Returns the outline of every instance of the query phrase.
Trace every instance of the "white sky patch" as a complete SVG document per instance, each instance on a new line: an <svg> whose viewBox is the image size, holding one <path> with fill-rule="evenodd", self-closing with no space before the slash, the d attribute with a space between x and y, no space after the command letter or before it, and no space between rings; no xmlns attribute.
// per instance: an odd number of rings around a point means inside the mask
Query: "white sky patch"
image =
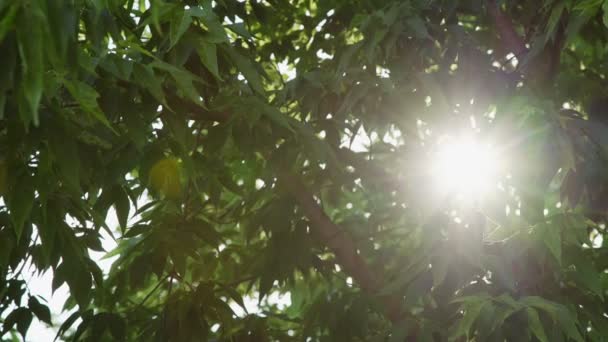
<svg viewBox="0 0 608 342"><path fill-rule="evenodd" d="M259 299L259 295L256 293L252 295L248 295L243 297L243 303L247 311L246 313L244 309L240 305L233 301L230 302L229 305L237 317L243 317L247 315L247 313L251 314L256 314L261 315L261 310L258 305ZM291 305L291 295L289 292L282 294L278 292L272 292L265 298L264 298L262 302L269 303L276 306L282 310Z"/></svg>
<svg viewBox="0 0 608 342"><path fill-rule="evenodd" d="M296 72L294 68L290 66L287 60L283 60L285 61L282 61L277 64L278 68L278 70L281 75L286 77L286 81L289 81L294 79L296 75Z"/></svg>
<svg viewBox="0 0 608 342"><path fill-rule="evenodd" d="M116 45L111 37L109 37L108 40L108 49L110 50L114 50L116 49Z"/></svg>
<svg viewBox="0 0 608 342"><path fill-rule="evenodd" d="M255 182L255 186L256 190L259 190L265 186L265 182L261 179L256 179Z"/></svg>
<svg viewBox="0 0 608 342"><path fill-rule="evenodd" d="M376 73L378 77L385 78L390 78L390 70L386 68L384 68L380 66L376 66Z"/></svg>
<svg viewBox="0 0 608 342"><path fill-rule="evenodd" d="M348 136L343 136L340 147L345 148L349 148L355 152L365 152L369 151L368 144L370 138L361 126L355 135L355 136L352 140L352 145L351 142L351 138Z"/></svg>
<svg viewBox="0 0 608 342"><path fill-rule="evenodd" d="M603 236L601 234L597 234L593 240L592 242L593 246L593 248L600 248L602 246L603 242Z"/></svg>
<svg viewBox="0 0 608 342"><path fill-rule="evenodd" d="M316 54L319 59L324 60L333 59L333 55L328 54L328 53L321 49L319 49Z"/></svg>
<svg viewBox="0 0 608 342"><path fill-rule="evenodd" d="M324 20L321 20L315 28L316 31L319 32L323 29L323 27L327 21L327 19L322 19Z"/></svg>

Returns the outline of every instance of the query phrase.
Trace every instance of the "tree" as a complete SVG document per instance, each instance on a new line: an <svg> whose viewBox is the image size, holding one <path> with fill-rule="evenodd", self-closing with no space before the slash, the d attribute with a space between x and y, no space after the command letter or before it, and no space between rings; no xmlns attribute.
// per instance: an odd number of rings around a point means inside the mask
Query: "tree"
<svg viewBox="0 0 608 342"><path fill-rule="evenodd" d="M149 0L21 0L0 2L0 191L0 314L5 340L24 339L33 318L51 324L51 314L43 299L32 295L23 278L24 266L31 264L37 272L52 271L54 289L66 283L71 291L65 310L76 309L57 329L61 339L101 341L467 341L602 341L608 334L606 302L608 255L604 240L607 203L605 104L608 2L599 0L489 1L405 1ZM495 185L469 201L434 185L431 159L442 146L464 134L491 143L503 162ZM103 271L89 253L102 250L102 233L117 241L112 269ZM467 178L483 176L478 163L458 156L446 168L467 166ZM279 294L291 296L287 307L267 299ZM258 312L246 312L245 301L258 300ZM118 228L107 224L110 211L116 213ZM471 190L462 179L456 179L464 193Z"/></svg>

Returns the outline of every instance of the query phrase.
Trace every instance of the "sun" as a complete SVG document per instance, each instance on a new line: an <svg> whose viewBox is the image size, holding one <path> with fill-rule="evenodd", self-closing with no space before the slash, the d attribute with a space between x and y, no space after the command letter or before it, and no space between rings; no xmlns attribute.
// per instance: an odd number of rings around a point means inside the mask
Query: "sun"
<svg viewBox="0 0 608 342"><path fill-rule="evenodd" d="M464 136L462 137L447 137L441 140L433 154L433 161L431 167L431 173L434 185L437 190L450 196L456 196L459 200L477 201L497 185L501 164L496 149L489 144L481 141L472 136Z"/></svg>

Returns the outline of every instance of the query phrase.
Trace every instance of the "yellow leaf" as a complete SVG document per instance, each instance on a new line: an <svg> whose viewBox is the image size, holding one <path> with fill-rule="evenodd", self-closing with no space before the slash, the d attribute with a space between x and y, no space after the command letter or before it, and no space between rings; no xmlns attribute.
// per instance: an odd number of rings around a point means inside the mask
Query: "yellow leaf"
<svg viewBox="0 0 608 342"><path fill-rule="evenodd" d="M170 157L159 160L151 169L149 175L149 182L151 187L155 190L163 194L168 198L176 199L181 195L181 167L178 159L171 157Z"/></svg>

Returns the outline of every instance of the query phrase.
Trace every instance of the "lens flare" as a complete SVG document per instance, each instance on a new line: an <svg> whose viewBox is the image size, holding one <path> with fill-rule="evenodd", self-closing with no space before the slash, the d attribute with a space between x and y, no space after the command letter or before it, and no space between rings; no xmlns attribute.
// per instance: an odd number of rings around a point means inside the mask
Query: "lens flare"
<svg viewBox="0 0 608 342"><path fill-rule="evenodd" d="M470 137L455 139L446 139L439 144L434 156L431 170L434 184L438 190L449 195L453 195L462 200L478 200L492 189L496 187L500 165L496 152L489 144L485 144Z"/></svg>

